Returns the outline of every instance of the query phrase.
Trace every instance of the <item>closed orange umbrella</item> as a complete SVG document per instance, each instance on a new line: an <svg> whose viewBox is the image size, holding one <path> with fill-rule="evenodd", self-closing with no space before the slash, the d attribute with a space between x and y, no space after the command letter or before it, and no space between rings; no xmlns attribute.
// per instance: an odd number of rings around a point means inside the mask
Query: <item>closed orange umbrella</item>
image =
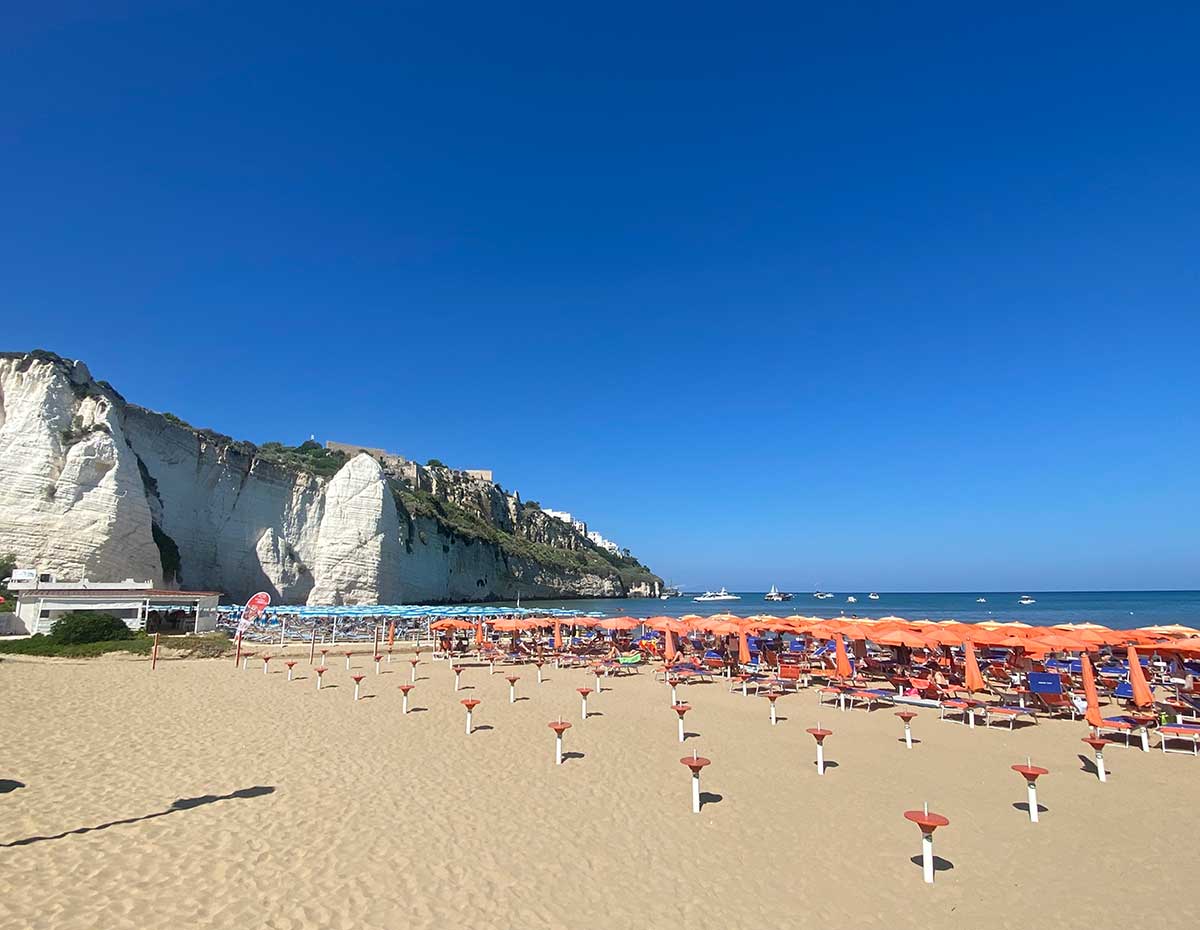
<svg viewBox="0 0 1200 930"><path fill-rule="evenodd" d="M670 629L664 629L663 633L665 638L665 658L668 663L674 662L676 657L676 651L674 635Z"/></svg>
<svg viewBox="0 0 1200 930"><path fill-rule="evenodd" d="M562 641L561 628L562 624L558 620L554 624L554 637L553 642L555 651L561 651L563 647Z"/></svg>
<svg viewBox="0 0 1200 930"><path fill-rule="evenodd" d="M1137 655L1136 648L1131 644L1128 648L1127 654L1129 666L1129 680L1132 688L1133 702L1137 707L1153 706L1154 700L1153 695L1147 683Z"/></svg>
<svg viewBox="0 0 1200 930"><path fill-rule="evenodd" d="M482 620L475 622L474 641L477 646L482 645L484 641L484 633Z"/></svg>
<svg viewBox="0 0 1200 930"><path fill-rule="evenodd" d="M835 667L836 675L841 678L850 678L853 674L846 651L843 637L839 634L834 636L835 650Z"/></svg>
<svg viewBox="0 0 1200 930"><path fill-rule="evenodd" d="M1087 704L1085 720L1091 727L1099 728L1104 724L1101 715L1093 668L1089 657L1085 652L1081 657L1082 680Z"/></svg>
<svg viewBox="0 0 1200 930"><path fill-rule="evenodd" d="M969 639L964 643L965 663L965 686L970 692L985 691L985 685L980 671L973 644Z"/></svg>
<svg viewBox="0 0 1200 930"><path fill-rule="evenodd" d="M738 652L738 659L739 663L745 665L751 661L751 657L746 633L746 629L744 625L739 625L738 632L739 641Z"/></svg>

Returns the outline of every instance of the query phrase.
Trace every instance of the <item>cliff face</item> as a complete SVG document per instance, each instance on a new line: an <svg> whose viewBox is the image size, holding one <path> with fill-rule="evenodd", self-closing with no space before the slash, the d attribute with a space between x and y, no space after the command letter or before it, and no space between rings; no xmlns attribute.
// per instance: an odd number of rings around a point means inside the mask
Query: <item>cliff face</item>
<svg viewBox="0 0 1200 930"><path fill-rule="evenodd" d="M346 604L479 600L548 597L656 595L662 582L636 562L602 553L575 530L491 483L444 468L418 468L404 475L390 472L365 453L349 459L328 478L273 460L255 447L203 431L129 403L106 384L94 381L84 365L41 352L0 355L0 553L13 552L21 565L94 580L148 579L195 589L221 590L239 601L260 588L285 603Z"/></svg>

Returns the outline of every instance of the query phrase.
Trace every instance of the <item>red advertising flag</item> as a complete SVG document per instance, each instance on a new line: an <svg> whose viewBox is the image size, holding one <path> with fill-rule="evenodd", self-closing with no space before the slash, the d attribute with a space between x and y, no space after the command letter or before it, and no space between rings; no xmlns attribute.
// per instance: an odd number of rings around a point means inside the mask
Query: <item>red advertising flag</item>
<svg viewBox="0 0 1200 930"><path fill-rule="evenodd" d="M254 621L261 616L271 602L271 595L266 592L258 592L249 599L244 608L242 616L237 629L239 635L245 632Z"/></svg>

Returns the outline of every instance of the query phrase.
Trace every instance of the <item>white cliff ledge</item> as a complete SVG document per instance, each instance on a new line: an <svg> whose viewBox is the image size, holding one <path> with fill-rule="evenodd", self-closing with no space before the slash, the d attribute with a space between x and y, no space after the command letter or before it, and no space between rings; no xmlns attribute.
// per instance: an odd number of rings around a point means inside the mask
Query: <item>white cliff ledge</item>
<svg viewBox="0 0 1200 930"><path fill-rule="evenodd" d="M605 554L581 534L493 484L445 468L423 469L414 481L389 474L369 455L354 455L329 479L263 457L254 446L192 428L175 419L129 404L107 384L93 380L85 365L44 352L0 353L0 553L14 553L19 563L71 577L102 579L133 577L198 589L221 590L237 601L262 588L286 603L353 604L510 599L519 591L523 598L649 596L658 594L662 581L634 561Z"/></svg>

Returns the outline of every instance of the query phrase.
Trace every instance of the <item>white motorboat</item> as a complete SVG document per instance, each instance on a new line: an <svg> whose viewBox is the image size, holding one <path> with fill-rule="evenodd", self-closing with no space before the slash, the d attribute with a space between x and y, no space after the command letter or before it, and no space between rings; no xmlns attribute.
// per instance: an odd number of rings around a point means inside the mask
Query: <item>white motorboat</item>
<svg viewBox="0 0 1200 930"><path fill-rule="evenodd" d="M976 603L987 603L986 598L982 597L980 597L976 599Z"/></svg>
<svg viewBox="0 0 1200 930"><path fill-rule="evenodd" d="M834 597L834 594L826 592L816 591L813 596L818 599L830 599Z"/></svg>
<svg viewBox="0 0 1200 930"><path fill-rule="evenodd" d="M847 602L850 603L857 603L857 597L856 597L852 595L847 597Z"/></svg>
<svg viewBox="0 0 1200 930"><path fill-rule="evenodd" d="M776 586L772 585L771 588L763 598L768 601L779 602L792 600L793 596L791 593L779 592Z"/></svg>
<svg viewBox="0 0 1200 930"><path fill-rule="evenodd" d="M692 599L696 602L732 601L741 600L740 596L730 593L723 587L717 592L707 591L703 594Z"/></svg>
<svg viewBox="0 0 1200 930"><path fill-rule="evenodd" d="M1018 604L1023 605L1030 605L1036 603L1035 599L1027 595L1023 595L1018 599Z"/></svg>
<svg viewBox="0 0 1200 930"><path fill-rule="evenodd" d="M877 593L873 592L868 595L868 599L875 600L879 600L881 596Z"/></svg>

